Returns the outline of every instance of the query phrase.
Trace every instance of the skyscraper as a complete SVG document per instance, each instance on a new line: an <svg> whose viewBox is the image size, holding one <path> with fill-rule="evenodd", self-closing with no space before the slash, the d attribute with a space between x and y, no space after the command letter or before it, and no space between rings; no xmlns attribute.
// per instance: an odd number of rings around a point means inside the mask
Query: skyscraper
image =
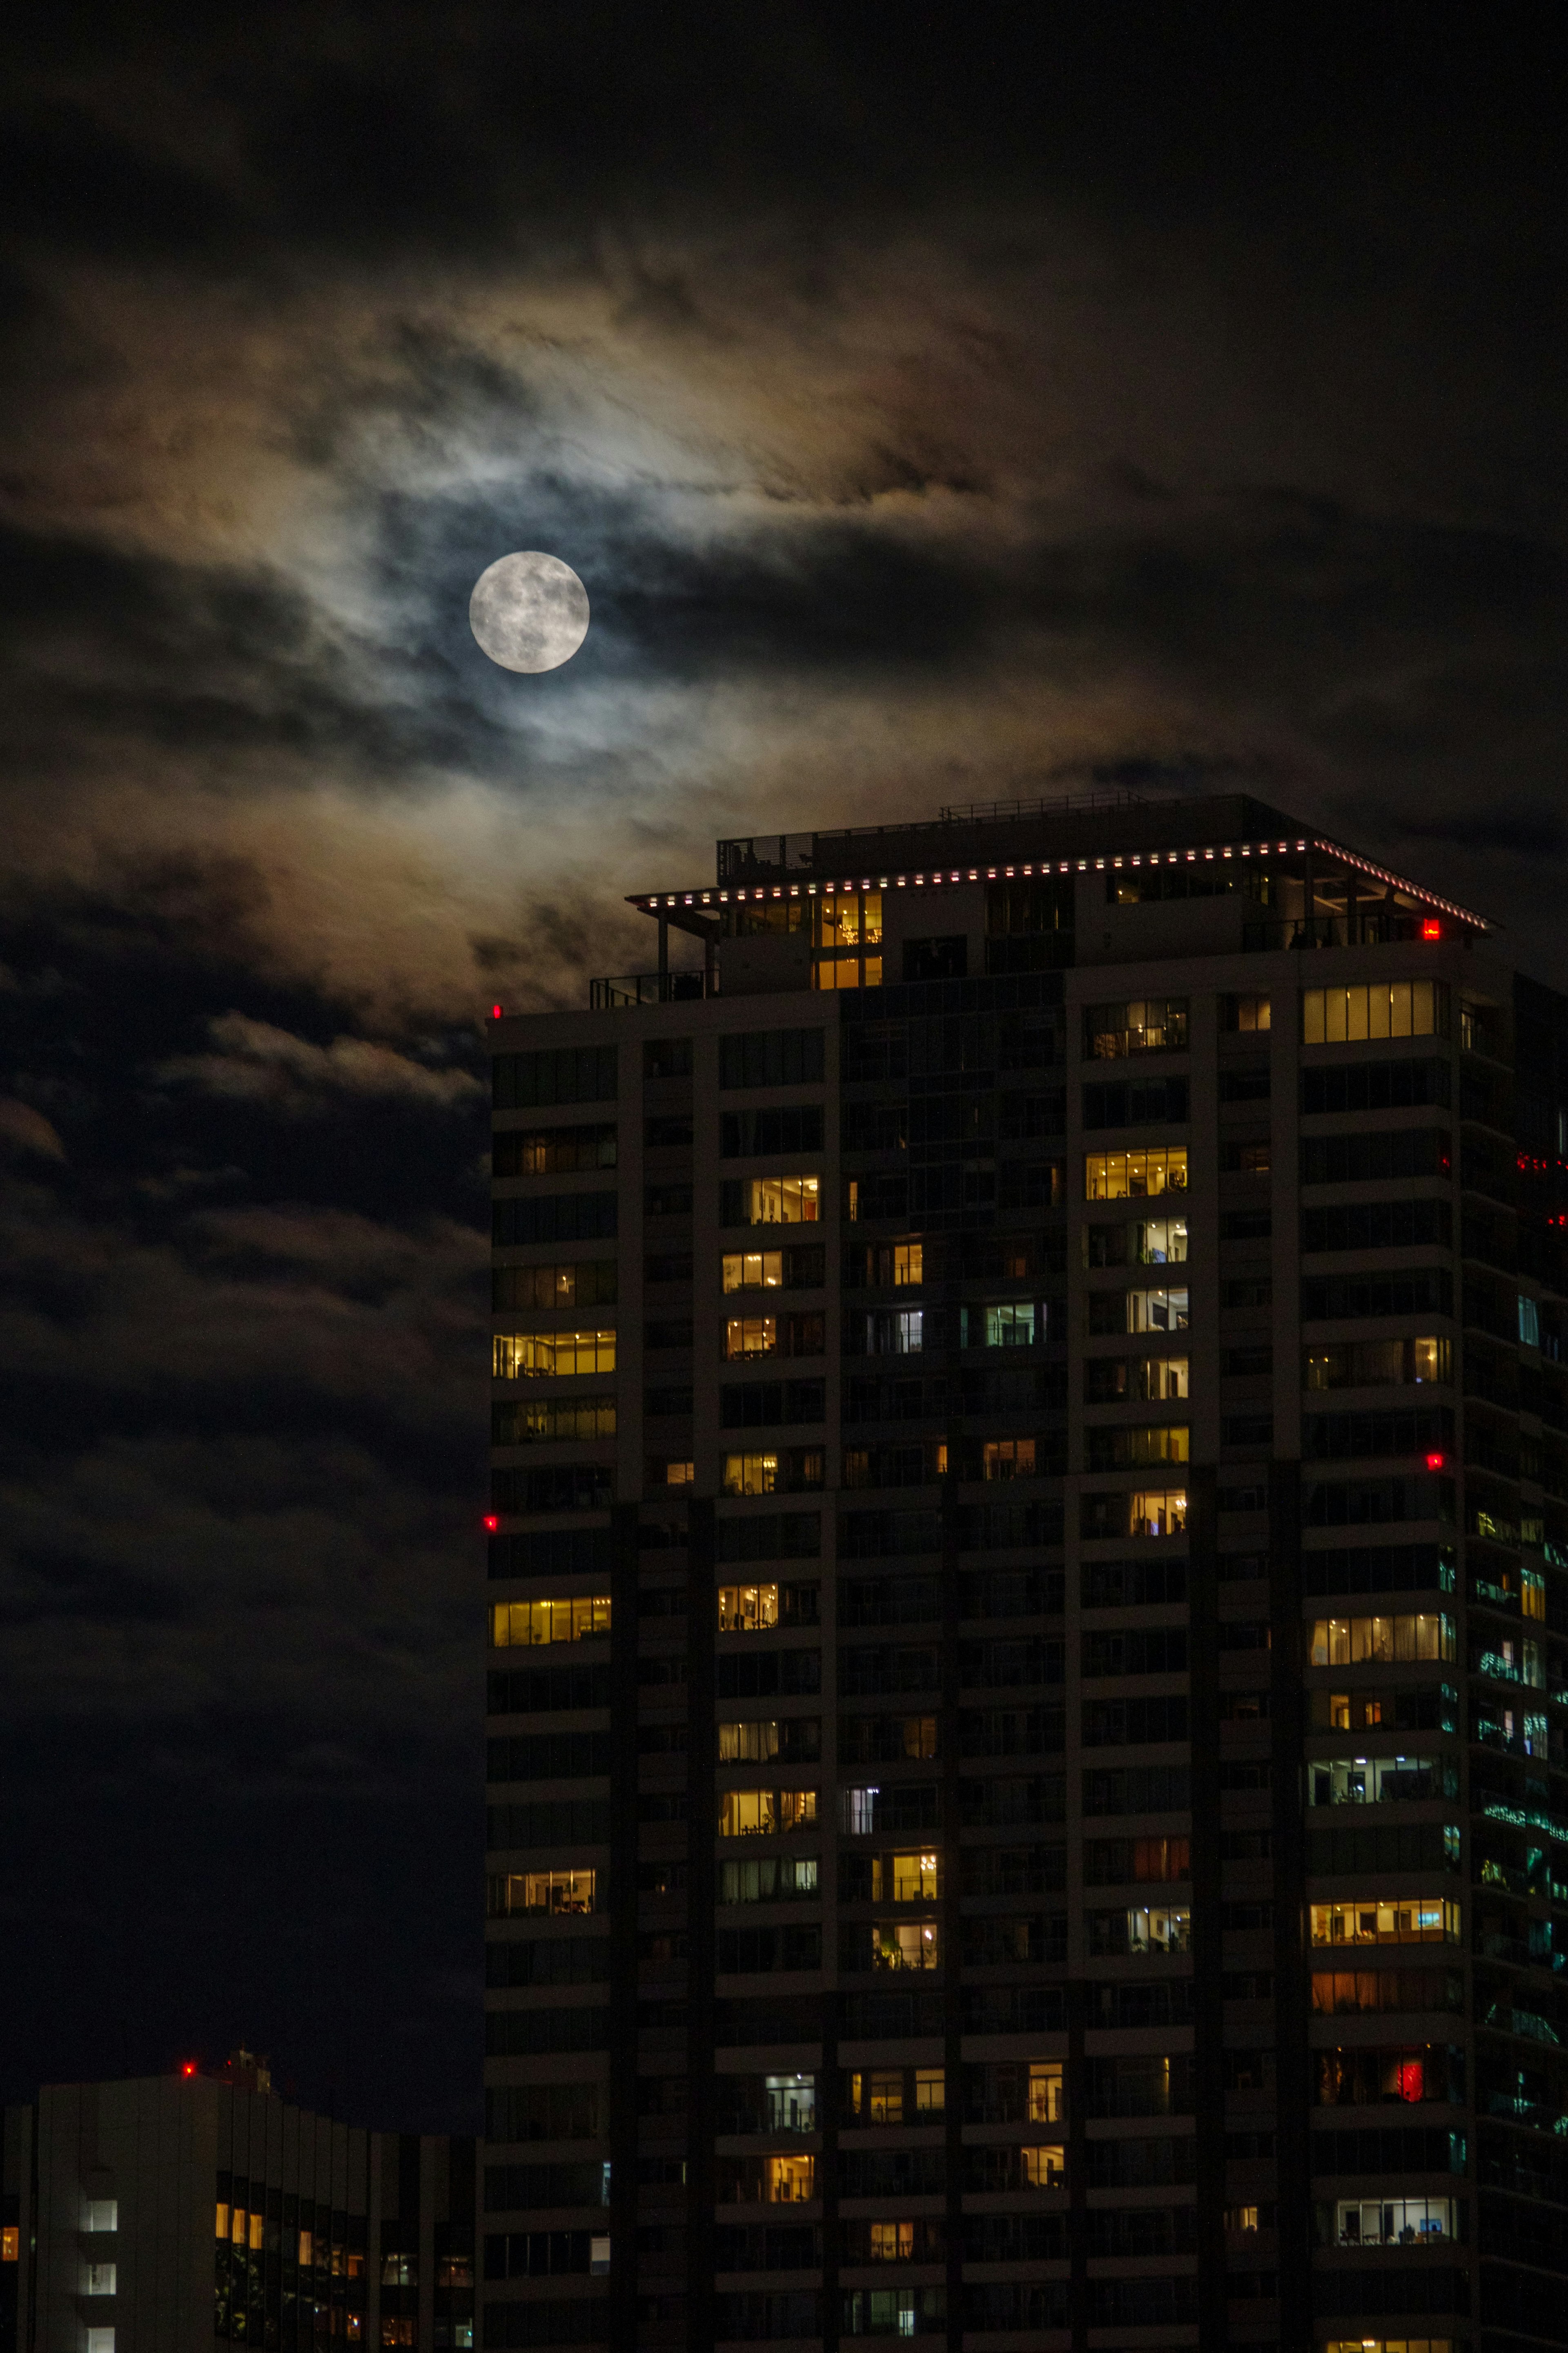
<svg viewBox="0 0 1568 2353"><path fill-rule="evenodd" d="M972 2353L1144 2345L1498 2353L1568 2341L1568 1858L1563 1715L1568 1608L1568 1001L1513 971L1484 920L1255 799L974 809L906 827L721 842L713 884L638 894L659 930L657 972L595 983L589 1011L496 1020L484 2344L721 2347L896 2335ZM702 962L670 969L670 931L697 942Z"/></svg>

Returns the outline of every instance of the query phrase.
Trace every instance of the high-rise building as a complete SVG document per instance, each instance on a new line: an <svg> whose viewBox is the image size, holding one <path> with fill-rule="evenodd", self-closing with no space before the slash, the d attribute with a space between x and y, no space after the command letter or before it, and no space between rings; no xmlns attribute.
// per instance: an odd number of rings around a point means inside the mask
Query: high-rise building
<svg viewBox="0 0 1568 2353"><path fill-rule="evenodd" d="M0 2151L0 2353L200 2353L237 2345L295 2353L356 2346L437 2353L474 2346L476 2163L475 2140L366 2131L308 2112L273 2094L266 2063L241 2050L215 2075L188 2063L172 2076L44 2087L36 2104L5 2107Z"/></svg>
<svg viewBox="0 0 1568 2353"><path fill-rule="evenodd" d="M1236 798L952 812L937 823L720 843L715 883L637 896L658 927L658 972L595 984L590 1010L494 1021L494 1469L489 1544L488 2077L481 2291L486 2347L820 2345L885 2335L967 2351L1201 2345L1206 2353L1516 2353L1568 2341L1568 1000L1515 972L1487 922L1273 807ZM701 964L670 970L670 930L700 943Z"/></svg>

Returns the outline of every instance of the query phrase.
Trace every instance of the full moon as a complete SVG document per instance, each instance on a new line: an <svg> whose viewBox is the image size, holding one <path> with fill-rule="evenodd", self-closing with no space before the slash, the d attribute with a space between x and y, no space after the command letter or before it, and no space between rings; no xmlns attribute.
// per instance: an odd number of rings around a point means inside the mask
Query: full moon
<svg viewBox="0 0 1568 2353"><path fill-rule="evenodd" d="M469 604L470 627L479 648L495 664L517 673L541 673L562 666L576 653L586 637L590 615L589 598L579 576L561 559L541 552L521 552L506 555L488 566L474 586Z"/></svg>

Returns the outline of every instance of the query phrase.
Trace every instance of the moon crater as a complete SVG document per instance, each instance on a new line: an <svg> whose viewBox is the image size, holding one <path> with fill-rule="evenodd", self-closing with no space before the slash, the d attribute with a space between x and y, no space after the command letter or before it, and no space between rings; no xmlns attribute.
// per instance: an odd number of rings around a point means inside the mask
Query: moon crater
<svg viewBox="0 0 1568 2353"><path fill-rule="evenodd" d="M469 624L479 647L496 665L518 673L541 673L561 667L577 652L586 637L590 616L589 599L580 577L562 559L538 551L508 554L489 565L476 583L469 600Z"/></svg>

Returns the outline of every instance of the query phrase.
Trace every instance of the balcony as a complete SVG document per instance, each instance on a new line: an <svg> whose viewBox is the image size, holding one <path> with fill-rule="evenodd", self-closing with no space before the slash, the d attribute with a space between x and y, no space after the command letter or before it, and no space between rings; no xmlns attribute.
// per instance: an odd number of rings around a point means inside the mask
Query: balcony
<svg viewBox="0 0 1568 2353"><path fill-rule="evenodd" d="M718 976L698 968L593 978L590 982L590 1010L636 1009L644 1006L700 1000L718 994Z"/></svg>
<svg viewBox="0 0 1568 2353"><path fill-rule="evenodd" d="M1425 930L1423 917L1415 914L1367 914L1325 915L1249 923L1244 926L1243 942L1245 951L1270 951L1414 943L1433 935Z"/></svg>

